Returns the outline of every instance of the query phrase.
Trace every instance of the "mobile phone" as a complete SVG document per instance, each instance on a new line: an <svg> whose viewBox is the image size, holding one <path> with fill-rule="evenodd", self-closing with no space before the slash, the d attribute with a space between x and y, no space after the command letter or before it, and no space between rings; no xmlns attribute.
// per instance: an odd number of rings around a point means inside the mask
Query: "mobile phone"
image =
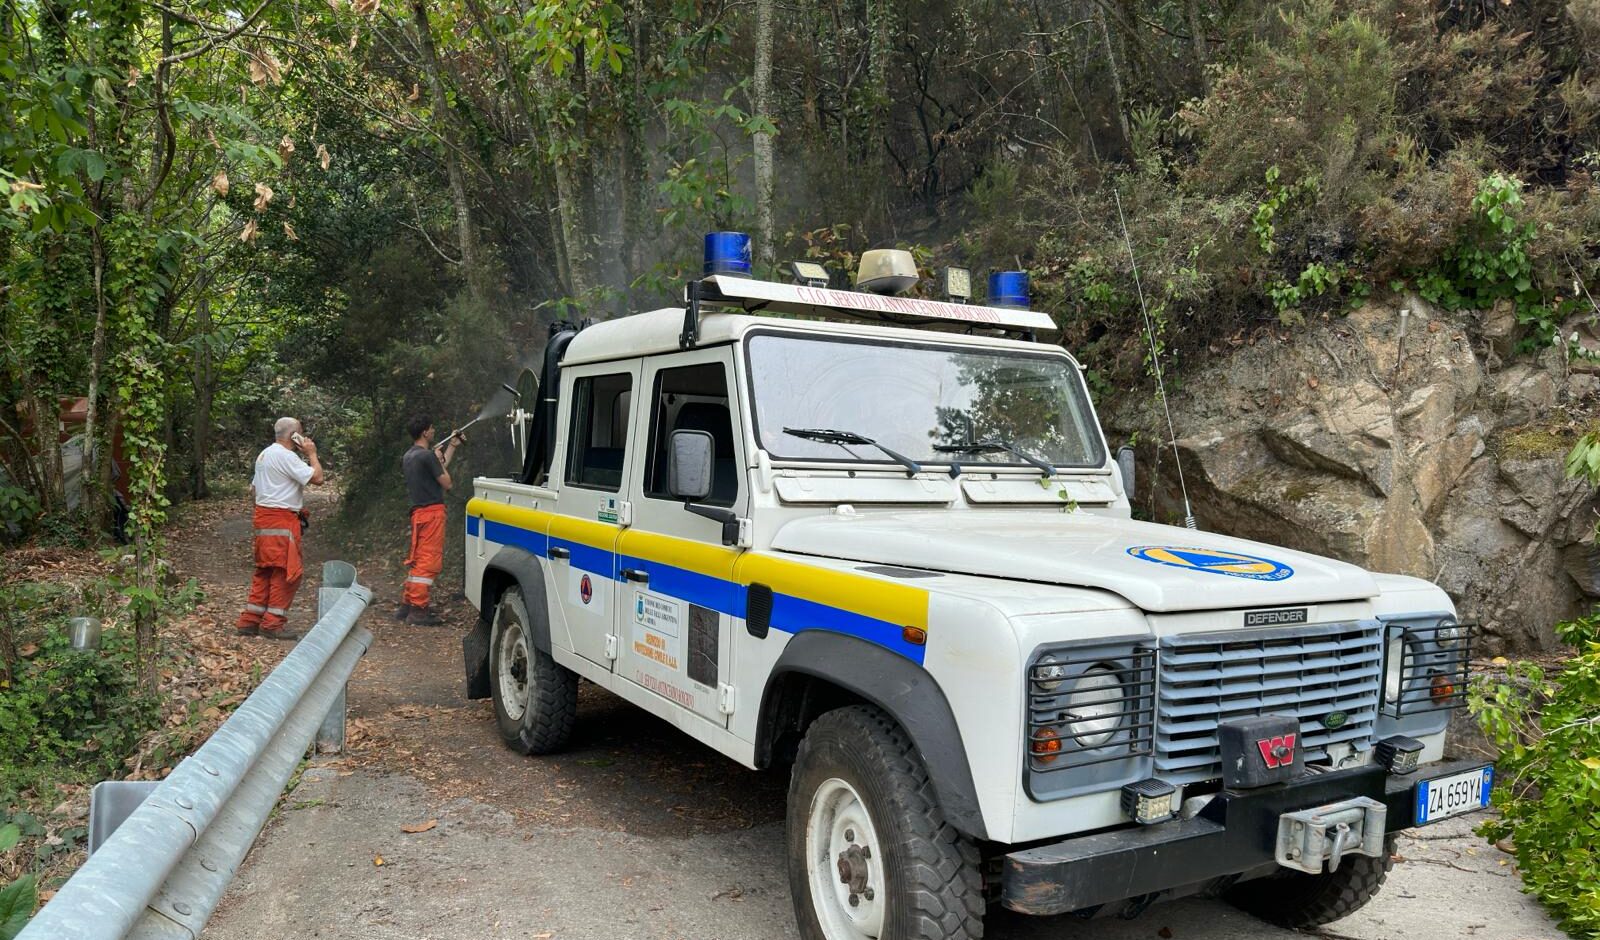
<svg viewBox="0 0 1600 940"><path fill-rule="evenodd" d="M297 432L292 434L291 440L298 446L303 445L305 439L301 433Z"/></svg>

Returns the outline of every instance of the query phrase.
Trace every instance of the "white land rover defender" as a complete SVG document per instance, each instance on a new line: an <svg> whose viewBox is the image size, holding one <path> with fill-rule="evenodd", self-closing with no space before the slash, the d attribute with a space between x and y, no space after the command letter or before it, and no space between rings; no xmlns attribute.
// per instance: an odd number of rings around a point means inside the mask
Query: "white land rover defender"
<svg viewBox="0 0 1600 940"><path fill-rule="evenodd" d="M524 754L560 750L574 728L579 677L606 688L751 769L792 763L787 822L788 869L801 934L809 940L977 938L989 903L1028 913L1136 913L1154 900L1200 892L1220 897L1279 925L1314 926L1346 915L1375 895L1390 867L1393 832L1488 805L1492 767L1443 763L1446 718L1463 696L1470 634L1437 586L1287 549L1131 519L1127 486L1100 430L1076 360L1034 337L1054 325L1016 287L1019 277L996 276L989 307L823 288L797 264L798 285L748 279L748 239L710 236L706 276L686 285L684 305L552 332L536 406L523 416L525 463L517 479L478 479L466 516L466 590L482 615L464 642L469 696L492 696L500 734Z"/></svg>

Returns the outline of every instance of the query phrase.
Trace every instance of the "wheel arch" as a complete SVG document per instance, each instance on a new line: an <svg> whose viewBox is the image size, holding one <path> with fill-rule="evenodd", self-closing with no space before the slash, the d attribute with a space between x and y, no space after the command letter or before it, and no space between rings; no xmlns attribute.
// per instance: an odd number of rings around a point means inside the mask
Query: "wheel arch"
<svg viewBox="0 0 1600 940"><path fill-rule="evenodd" d="M791 759L808 725L823 713L852 704L870 704L882 710L906 730L927 770L946 821L963 834L983 841L987 836L972 772L953 711L937 682L921 666L885 648L855 637L819 630L808 630L793 636L775 664L763 691L755 745L756 764L763 767Z"/></svg>
<svg viewBox="0 0 1600 940"><path fill-rule="evenodd" d="M485 565L478 602L479 618L462 642L466 681L466 694L470 700L490 697L489 656L494 612L504 592L513 585L520 588L527 610L532 643L538 650L547 654L551 652L550 628L545 583L541 560L529 551L513 546L501 546Z"/></svg>

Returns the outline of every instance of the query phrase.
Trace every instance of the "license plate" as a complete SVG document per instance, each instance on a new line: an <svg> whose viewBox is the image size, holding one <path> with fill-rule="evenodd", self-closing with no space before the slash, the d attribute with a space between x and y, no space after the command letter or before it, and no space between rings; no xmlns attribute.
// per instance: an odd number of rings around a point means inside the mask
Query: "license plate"
<svg viewBox="0 0 1600 940"><path fill-rule="evenodd" d="M1420 826L1489 806L1494 769L1491 765L1438 778L1420 781L1416 786L1415 823Z"/></svg>

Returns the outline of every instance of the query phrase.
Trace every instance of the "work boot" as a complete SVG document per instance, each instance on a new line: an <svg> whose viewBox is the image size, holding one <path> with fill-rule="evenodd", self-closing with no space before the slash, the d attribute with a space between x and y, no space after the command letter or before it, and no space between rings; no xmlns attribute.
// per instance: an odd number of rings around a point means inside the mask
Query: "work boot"
<svg viewBox="0 0 1600 940"><path fill-rule="evenodd" d="M259 632L262 637L274 640L289 641L297 641L303 634L299 631L287 626L275 629L270 629L262 628Z"/></svg>
<svg viewBox="0 0 1600 940"><path fill-rule="evenodd" d="M258 624L238 624L235 631L237 636L248 637L258 636L262 633Z"/></svg>
<svg viewBox="0 0 1600 940"><path fill-rule="evenodd" d="M412 610L411 604L402 602L396 610L391 615L392 619L401 622L406 622Z"/></svg>
<svg viewBox="0 0 1600 940"><path fill-rule="evenodd" d="M430 607L420 607L412 605L410 609L408 620L409 624L420 626L435 626L445 623Z"/></svg>

